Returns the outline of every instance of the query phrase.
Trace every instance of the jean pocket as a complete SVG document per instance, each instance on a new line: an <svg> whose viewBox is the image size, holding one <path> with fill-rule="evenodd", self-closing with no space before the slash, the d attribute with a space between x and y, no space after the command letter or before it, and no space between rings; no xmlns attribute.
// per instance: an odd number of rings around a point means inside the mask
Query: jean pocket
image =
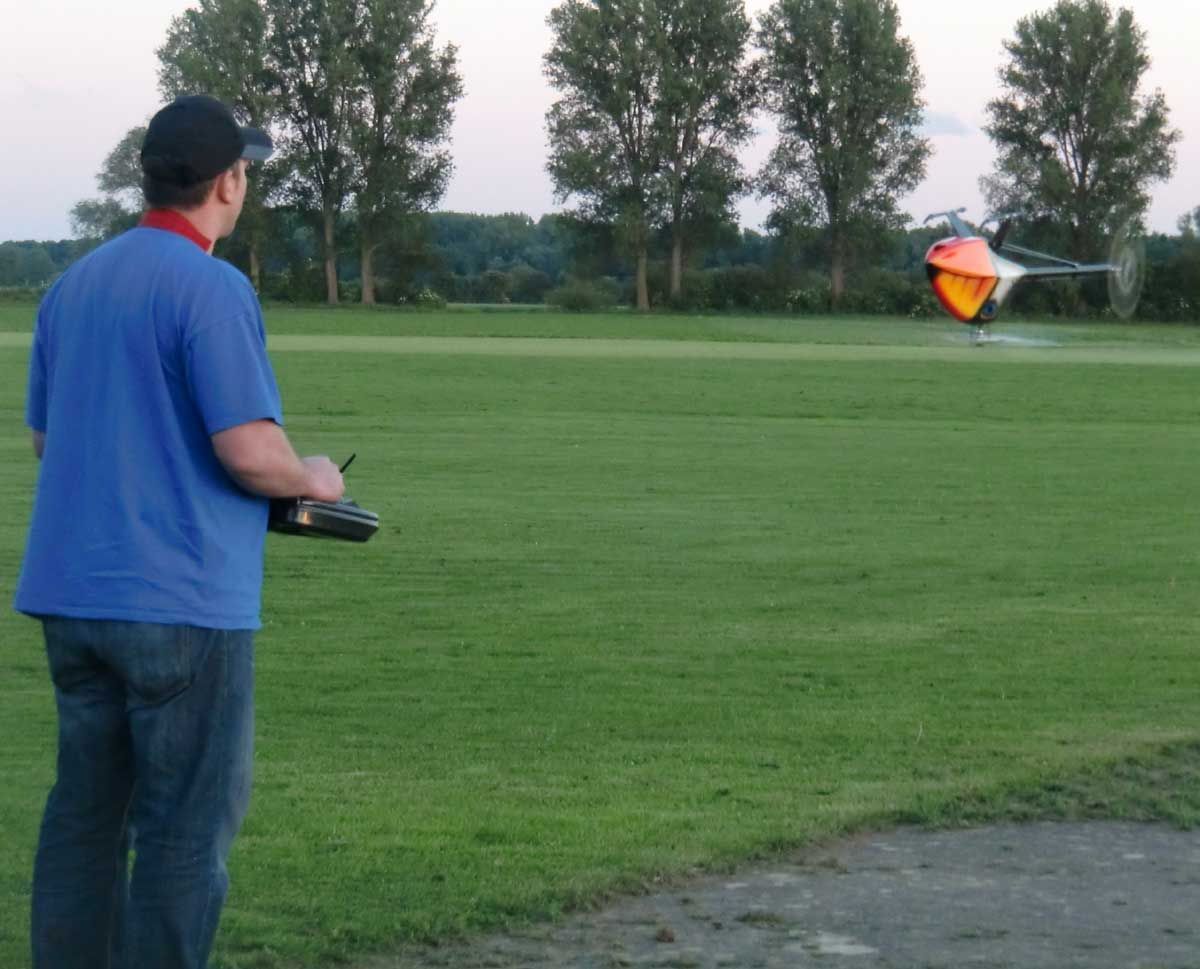
<svg viewBox="0 0 1200 969"><path fill-rule="evenodd" d="M121 637L112 643L108 655L110 662L119 669L126 686L130 707L158 705L186 690L193 681L197 664L193 631L190 626L128 623L121 632Z"/></svg>

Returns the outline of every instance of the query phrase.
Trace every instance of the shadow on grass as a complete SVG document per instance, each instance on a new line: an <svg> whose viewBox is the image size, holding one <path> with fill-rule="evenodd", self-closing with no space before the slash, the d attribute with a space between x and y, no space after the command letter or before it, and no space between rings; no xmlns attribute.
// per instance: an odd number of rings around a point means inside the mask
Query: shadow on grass
<svg viewBox="0 0 1200 969"><path fill-rule="evenodd" d="M973 791L946 801L932 801L896 813L885 820L896 825L910 824L938 828L962 827L996 823L1109 820L1169 823L1186 830L1200 824L1200 739L1153 747L1143 753L1092 766L1070 776L1032 778L1022 782L1012 782L987 790Z"/></svg>

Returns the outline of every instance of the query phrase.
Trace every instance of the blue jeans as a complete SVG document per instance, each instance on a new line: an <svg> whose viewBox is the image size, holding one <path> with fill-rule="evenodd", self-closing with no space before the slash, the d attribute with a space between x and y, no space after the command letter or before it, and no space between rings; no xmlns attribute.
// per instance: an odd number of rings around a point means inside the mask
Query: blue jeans
<svg viewBox="0 0 1200 969"><path fill-rule="evenodd" d="M31 926L34 969L205 969L228 885L225 861L249 803L253 741L253 631L47 617L43 620L50 671L56 691L59 726L57 779L47 801L35 860Z"/></svg>

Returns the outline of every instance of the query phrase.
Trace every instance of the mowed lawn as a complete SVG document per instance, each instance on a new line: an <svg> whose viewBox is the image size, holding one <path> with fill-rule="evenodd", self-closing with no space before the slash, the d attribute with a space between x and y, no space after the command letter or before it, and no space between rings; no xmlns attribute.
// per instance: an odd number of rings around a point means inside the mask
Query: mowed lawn
<svg viewBox="0 0 1200 969"><path fill-rule="evenodd" d="M1117 327L1037 328L1038 335L1130 349L1128 361L1052 349L1009 354L950 345L945 324L653 318L640 333L637 318L486 314L387 315L272 310L270 333L646 339L646 353L599 343L589 352L551 354L535 341L508 353L376 345L367 351L274 350L291 435L302 451L359 456L347 475L352 496L381 514L382 532L365 547L270 536L258 665L258 741L254 805L231 858L233 886L218 944L221 967L324 967L399 943L524 922L698 866L721 866L861 826L959 817L965 802L992 806L1131 757L1153 765L1164 747L1197 741L1200 577L1200 374L1192 331ZM25 967L29 869L40 808L52 775L54 710L35 624L3 610L0 629L0 966ZM21 418L26 350L9 342L0 348L0 584L7 601L18 564L35 470ZM839 322L849 344L874 345L873 353L745 359L737 342L836 344ZM1196 820L1200 792L1163 771L1153 810L1184 824ZM665 339L724 341L728 355L655 352ZM0 329L21 330L8 308Z"/></svg>

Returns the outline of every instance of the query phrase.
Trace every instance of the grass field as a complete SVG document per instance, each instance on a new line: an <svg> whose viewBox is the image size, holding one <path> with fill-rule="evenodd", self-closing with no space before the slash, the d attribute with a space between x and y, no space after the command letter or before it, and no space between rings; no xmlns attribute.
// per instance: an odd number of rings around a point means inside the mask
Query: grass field
<svg viewBox="0 0 1200 969"><path fill-rule="evenodd" d="M538 919L694 866L721 866L854 828L906 820L934 823L1048 812L1167 818L1188 825L1200 818L1197 673L1200 524L1193 508L1200 468L1200 338L1195 329L1014 324L1010 330L1065 344L1043 350L967 349L946 323L485 313L408 314L271 309L267 321L291 436L303 451L359 456L348 476L351 494L380 513L385 528L368 546L336 546L270 536L258 663L258 747L254 804L231 860L233 887L218 944L223 968L326 967L393 944ZM54 714L35 625L6 611L0 615L0 966L25 967L28 877L40 806L51 778ZM21 417L29 308L0 307L0 497L15 512L0 521L0 591L11 596L35 471ZM336 353L317 337L345 338Z"/></svg>

